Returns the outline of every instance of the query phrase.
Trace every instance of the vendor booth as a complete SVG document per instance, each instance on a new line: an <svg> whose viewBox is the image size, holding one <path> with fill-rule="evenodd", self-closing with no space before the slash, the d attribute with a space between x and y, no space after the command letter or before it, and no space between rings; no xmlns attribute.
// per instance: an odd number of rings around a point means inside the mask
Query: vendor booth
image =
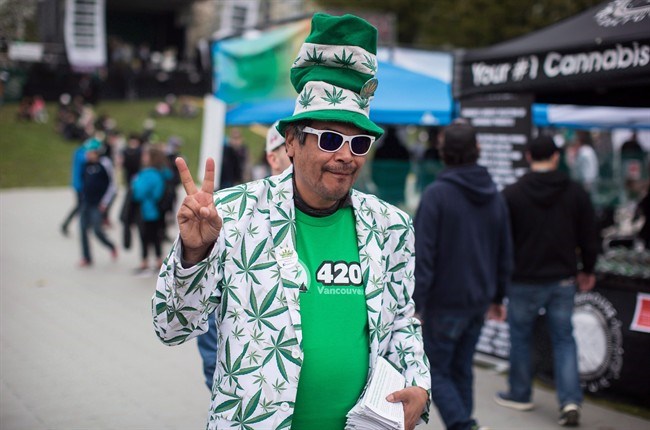
<svg viewBox="0 0 650 430"><path fill-rule="evenodd" d="M454 93L463 109L476 114L476 104L486 109L492 103L519 103L526 99L533 103L527 113L538 127L611 128L647 129L650 121L650 7L647 2L622 1L606 1L578 15L533 33L483 49L459 52L455 60ZM602 226L603 250L597 265L597 285L593 291L577 295L573 321L579 353L579 367L584 387L588 392L623 397L641 404L650 404L650 369L647 365L650 346L650 251L635 235L644 218L634 211L640 199L647 193L648 173L619 171L609 169L601 186L591 191L597 211L611 214L610 222ZM508 358L509 346L507 325L489 322L484 329L477 350L492 357ZM552 372L550 344L544 330L540 330L537 342L538 371L548 378ZM644 168L649 162L648 153L642 150L636 167Z"/></svg>
<svg viewBox="0 0 650 430"><path fill-rule="evenodd" d="M650 6L645 2L621 1L607 1L580 14L530 34L486 48L457 53L456 59L456 79L454 83L454 96L459 99L482 94L501 93L534 93L536 103L572 104L602 106L650 107L650 101L647 96L650 92L650 26L648 17Z"/></svg>

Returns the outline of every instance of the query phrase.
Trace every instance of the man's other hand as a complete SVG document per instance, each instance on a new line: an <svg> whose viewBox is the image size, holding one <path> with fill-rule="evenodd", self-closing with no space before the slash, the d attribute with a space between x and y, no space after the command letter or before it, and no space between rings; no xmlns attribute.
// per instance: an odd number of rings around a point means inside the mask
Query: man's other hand
<svg viewBox="0 0 650 430"><path fill-rule="evenodd" d="M501 321L505 321L507 314L506 306L502 304L491 304L488 309L486 317L489 320L493 320L503 322Z"/></svg>
<svg viewBox="0 0 650 430"><path fill-rule="evenodd" d="M593 273L589 274L584 272L579 272L577 275L576 280L579 291L584 292L590 291L594 288L596 279Z"/></svg>
<svg viewBox="0 0 650 430"><path fill-rule="evenodd" d="M415 386L411 386L390 394L386 399L388 401L393 403L398 402L402 402L404 411L405 426L405 430L413 430L423 412L429 397L427 391L420 387Z"/></svg>

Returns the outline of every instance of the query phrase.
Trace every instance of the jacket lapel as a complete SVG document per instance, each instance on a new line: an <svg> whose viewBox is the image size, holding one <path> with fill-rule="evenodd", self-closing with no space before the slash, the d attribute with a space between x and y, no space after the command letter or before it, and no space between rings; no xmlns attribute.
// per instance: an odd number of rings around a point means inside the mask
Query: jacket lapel
<svg viewBox="0 0 650 430"><path fill-rule="evenodd" d="M275 260L278 264L279 272L291 322L295 330L298 343L302 344L301 320L299 302L299 289L302 283L306 282L306 275L299 267L295 236L296 232L295 217L295 209L293 195L292 168L290 168L279 176L270 179L271 185L269 189L269 213Z"/></svg>
<svg viewBox="0 0 650 430"><path fill-rule="evenodd" d="M383 303L383 273L381 269L382 261L382 247L383 235L377 223L378 215L374 212L378 209L370 207L362 196L353 190L351 197L355 216L355 220L361 268L364 276L370 340L370 368L374 367L379 351L379 340L381 332L381 310Z"/></svg>

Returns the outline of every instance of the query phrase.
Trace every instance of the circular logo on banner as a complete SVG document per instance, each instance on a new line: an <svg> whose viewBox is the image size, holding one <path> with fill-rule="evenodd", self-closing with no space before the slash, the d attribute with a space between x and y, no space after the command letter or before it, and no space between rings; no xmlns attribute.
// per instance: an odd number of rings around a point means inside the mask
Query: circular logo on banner
<svg viewBox="0 0 650 430"><path fill-rule="evenodd" d="M590 392L596 392L611 385L611 381L619 378L623 362L622 334L621 329L622 323L617 317L617 311L608 299L595 292L576 294L574 313L572 319L578 354L578 364L582 385Z"/></svg>
<svg viewBox="0 0 650 430"><path fill-rule="evenodd" d="M650 17L650 3L646 0L616 0L609 3L602 9L596 13L595 18L598 24L605 27L611 27L624 24L628 22L638 22Z"/></svg>

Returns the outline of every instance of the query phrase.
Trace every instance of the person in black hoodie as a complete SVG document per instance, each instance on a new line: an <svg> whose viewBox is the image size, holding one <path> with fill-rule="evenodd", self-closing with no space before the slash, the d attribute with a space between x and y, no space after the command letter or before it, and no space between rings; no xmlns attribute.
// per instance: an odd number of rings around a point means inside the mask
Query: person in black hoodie
<svg viewBox="0 0 650 430"><path fill-rule="evenodd" d="M126 191L120 214L120 220L123 225L123 232L122 237L124 249L130 249L132 240L132 234L131 229L133 225L137 223L137 215L139 211L139 204L134 201L130 184L133 179L141 169L141 163L143 148L139 135L136 133L131 133L128 138L126 146L120 151L118 159L121 165L123 174L123 181Z"/></svg>
<svg viewBox="0 0 650 430"><path fill-rule="evenodd" d="M581 185L569 179L565 173L557 170L560 154L552 138L548 136L539 136L529 143L526 155L532 170L503 191L510 213L513 238L515 262L512 284L508 297L508 317L511 347L510 354L509 391L497 393L495 400L500 405L519 410L533 409L531 386L533 373L531 366L530 349L534 324L540 308L545 308L549 331L553 346L555 383L560 410L559 425L574 426L579 424L582 395L579 378L575 340L573 336L572 317L576 287L582 291L592 290L595 283L594 270L598 249L594 211L587 193Z"/></svg>
<svg viewBox="0 0 650 430"><path fill-rule="evenodd" d="M473 417L473 379L472 362L475 349L485 317L504 321L505 309L502 303L512 271L512 248L506 204L486 169L476 164L479 154L475 130L467 123L454 123L444 130L440 154L446 168L424 192L414 222L416 259L414 297L417 315L422 320L425 351L430 361L432 382L431 396L447 429L466 429L479 428Z"/></svg>

